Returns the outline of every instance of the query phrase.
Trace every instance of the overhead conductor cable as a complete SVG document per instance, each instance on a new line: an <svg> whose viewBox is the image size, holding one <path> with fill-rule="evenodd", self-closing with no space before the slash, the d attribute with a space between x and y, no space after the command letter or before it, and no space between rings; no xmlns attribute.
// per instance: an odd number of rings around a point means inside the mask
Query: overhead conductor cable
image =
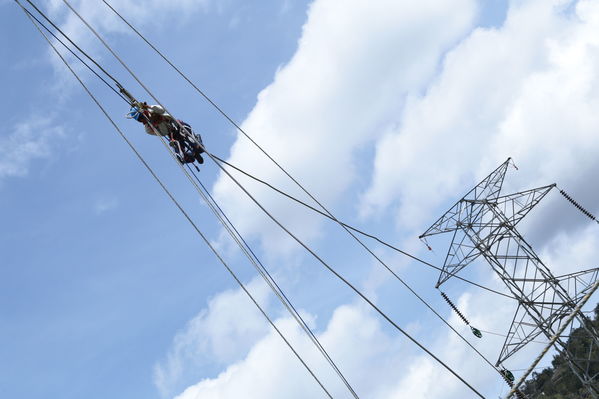
<svg viewBox="0 0 599 399"><path fill-rule="evenodd" d="M42 27L56 40L75 57L85 66L97 77L108 87L116 94L126 102L128 103L128 100L118 91L112 86L101 76L87 63L75 52L68 46L59 38L41 21L36 17L28 10L24 9L25 12L38 23L38 25Z"/></svg>
<svg viewBox="0 0 599 399"><path fill-rule="evenodd" d="M201 187L204 193L209 199L208 203L210 207L247 257L280 300L292 316L309 337L334 370L339 376L355 398L359 398L357 394L346 378L317 338L300 314L269 272L234 225L230 220L216 201L212 196L196 174L188 167L189 170Z"/></svg>
<svg viewBox="0 0 599 399"><path fill-rule="evenodd" d="M220 162L226 165L252 179L264 185L274 191L318 214L331 220L335 221L331 216L325 213L289 194L267 182L261 179L223 159L213 154L213 157ZM424 265L439 271L442 271L443 269L434 265L403 250L394 246L374 235L359 229L342 221L338 221L346 227L364 236L372 239L394 251L406 256ZM512 297L504 293L500 292L459 276L454 277L458 279L487 291L511 299Z"/></svg>
<svg viewBox="0 0 599 399"><path fill-rule="evenodd" d="M189 79L167 58L120 14L106 1L102 0L111 10L139 36L154 50L209 102L228 120L268 157L274 163L327 213L323 214L336 222L362 246L415 296L422 302L445 324L452 330L488 364L495 370L499 372L488 359L487 359L475 348L437 312L388 266L367 246L349 230L350 227L341 222L337 219L297 181L260 146L216 104L201 90ZM213 160L220 159L212 154L206 152ZM400 253L414 258L413 256L398 249ZM505 296L507 295L494 291L494 292ZM218 165L220 169L224 171L221 165ZM323 213L313 208L316 212ZM229 175L230 179L233 176Z"/></svg>
<svg viewBox="0 0 599 399"><path fill-rule="evenodd" d="M292 316L297 322L299 326L303 329L319 351L330 365L346 386L355 399L359 399L357 394L320 342L280 288L274 279L258 259L242 237L240 237L242 242L236 237L234 233L208 199L206 195L213 201L222 214L222 210L218 206L188 164L187 167L194 176L196 181L203 187L204 191L199 187L189 173L183 167L172 152L162 136L159 135L155 128L151 126L155 133L161 140L167 150L178 166L179 166L206 203L213 211L218 220L222 223L225 228L262 277ZM27 10L24 11L41 25L82 62L89 68L89 66L49 30L49 29ZM122 87L120 83L113 78L116 84L127 96L131 101L136 102L132 95ZM54 26L56 26L43 12L36 8L41 15ZM69 37L69 41L82 52L84 53ZM99 78L103 80L97 73L90 68ZM121 94L115 91L121 98L125 99ZM233 225L231 224L235 232L239 234ZM98 64L93 59L85 54L96 64ZM252 259L252 254L256 259ZM250 254L247 249L252 253Z"/></svg>
<svg viewBox="0 0 599 399"><path fill-rule="evenodd" d="M142 163L180 211L194 228L204 241L246 294L252 301L287 345L292 351L306 369L316 381L328 397L332 399L331 395L309 367L291 345L278 328L235 274L201 231L159 178L132 144L112 119L104 108L98 101L52 43L30 16L19 0L14 1L24 10L26 15L50 45L63 62L106 117Z"/></svg>
<svg viewBox="0 0 599 399"><path fill-rule="evenodd" d="M403 334L433 358L467 386L480 397L484 397L477 391L460 376L425 347L412 337L394 322L379 308L362 293L327 264L313 251L302 242L292 233L286 228L275 218L260 204L255 200L253 196L230 175L219 163L215 161L211 153L206 150L206 154L211 157L216 164L259 206L273 221L302 246L330 271L347 285L361 297L382 316L399 331ZM83 17L76 12L67 0L62 0L94 34L123 66L146 91L152 98L168 112L166 108L149 90L111 48L87 22ZM318 203L312 196L311 197Z"/></svg>

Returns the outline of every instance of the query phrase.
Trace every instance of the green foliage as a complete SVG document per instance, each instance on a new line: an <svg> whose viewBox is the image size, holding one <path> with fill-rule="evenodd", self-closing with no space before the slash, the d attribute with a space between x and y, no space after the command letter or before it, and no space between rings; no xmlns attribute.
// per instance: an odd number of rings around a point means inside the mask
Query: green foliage
<svg viewBox="0 0 599 399"><path fill-rule="evenodd" d="M563 354L557 354L552 361L552 366L544 369L540 372L533 372L532 377L525 382L521 390L527 397L537 399L583 399L590 398L588 393L577 376L571 370ZM576 359L591 359L588 374L591 376L599 374L599 349L594 345L589 357L589 350L591 347L591 339L583 328L578 328L572 332L567 342L568 347ZM599 330L599 303L594 310L594 317L591 323ZM599 383L596 383L598 390L599 388Z"/></svg>

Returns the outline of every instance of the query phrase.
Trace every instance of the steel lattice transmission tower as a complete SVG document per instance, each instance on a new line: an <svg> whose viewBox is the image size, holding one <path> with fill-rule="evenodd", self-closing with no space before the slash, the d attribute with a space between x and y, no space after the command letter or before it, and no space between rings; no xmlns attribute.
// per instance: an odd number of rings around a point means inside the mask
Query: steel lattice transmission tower
<svg viewBox="0 0 599 399"><path fill-rule="evenodd" d="M422 234L420 238L445 233L453 233L453 238L436 286L437 288L479 257L484 258L503 282L517 303L517 309L496 365L503 366L503 362L541 334L550 339L560 334L564 327L571 327L575 324L563 325L571 319L589 336L589 344L584 357L569 348L560 336L555 341L555 348L566 358L571 369L587 389L592 398L599 399L599 376L589 374L593 356L598 356L599 334L585 315L580 312L573 314L599 286L599 268L555 277L517 230L515 226L557 185L553 184L508 195L500 195L505 175L511 160L509 159L472 189Z"/></svg>

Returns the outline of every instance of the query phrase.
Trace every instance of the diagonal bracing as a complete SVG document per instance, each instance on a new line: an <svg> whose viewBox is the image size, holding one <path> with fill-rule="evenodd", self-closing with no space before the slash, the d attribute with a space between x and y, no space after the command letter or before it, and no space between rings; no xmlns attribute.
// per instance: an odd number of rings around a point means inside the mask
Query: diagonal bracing
<svg viewBox="0 0 599 399"><path fill-rule="evenodd" d="M464 196L419 237L423 238L433 235L453 232L453 238L437 283L437 288L478 258L483 257L505 285L517 304L517 309L497 362L497 367L541 334L550 339L558 335L555 341L555 347L567 360L572 370L579 378L593 399L599 397L598 376L590 374L589 357L574 354L557 332L563 331L566 321L580 326L578 330L587 334L589 348L584 349L585 353L595 353L593 347L599 347L599 335L583 314L576 310L584 296L590 296L597 287L599 268L555 277L515 227L556 185L554 184L506 195L499 195L511 159L508 159Z"/></svg>

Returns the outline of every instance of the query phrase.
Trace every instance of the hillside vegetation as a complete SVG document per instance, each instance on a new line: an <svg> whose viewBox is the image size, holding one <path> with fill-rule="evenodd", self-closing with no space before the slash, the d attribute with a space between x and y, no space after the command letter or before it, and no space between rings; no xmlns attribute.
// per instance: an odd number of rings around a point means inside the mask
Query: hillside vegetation
<svg viewBox="0 0 599 399"><path fill-rule="evenodd" d="M585 399L591 397L578 378L571 370L565 358L562 354L558 354L553 358L551 367L546 368L539 372L534 372L531 378L525 382L522 392L530 398L557 399ZM567 343L572 353L574 353L576 358L582 358L587 359L589 355L590 336L581 328L574 330L568 339ZM588 375L595 376L595 385L599 391L599 349L595 345L590 357L591 361ZM596 307L593 315L588 315L592 317L592 322L596 329L599 330L599 303Z"/></svg>

